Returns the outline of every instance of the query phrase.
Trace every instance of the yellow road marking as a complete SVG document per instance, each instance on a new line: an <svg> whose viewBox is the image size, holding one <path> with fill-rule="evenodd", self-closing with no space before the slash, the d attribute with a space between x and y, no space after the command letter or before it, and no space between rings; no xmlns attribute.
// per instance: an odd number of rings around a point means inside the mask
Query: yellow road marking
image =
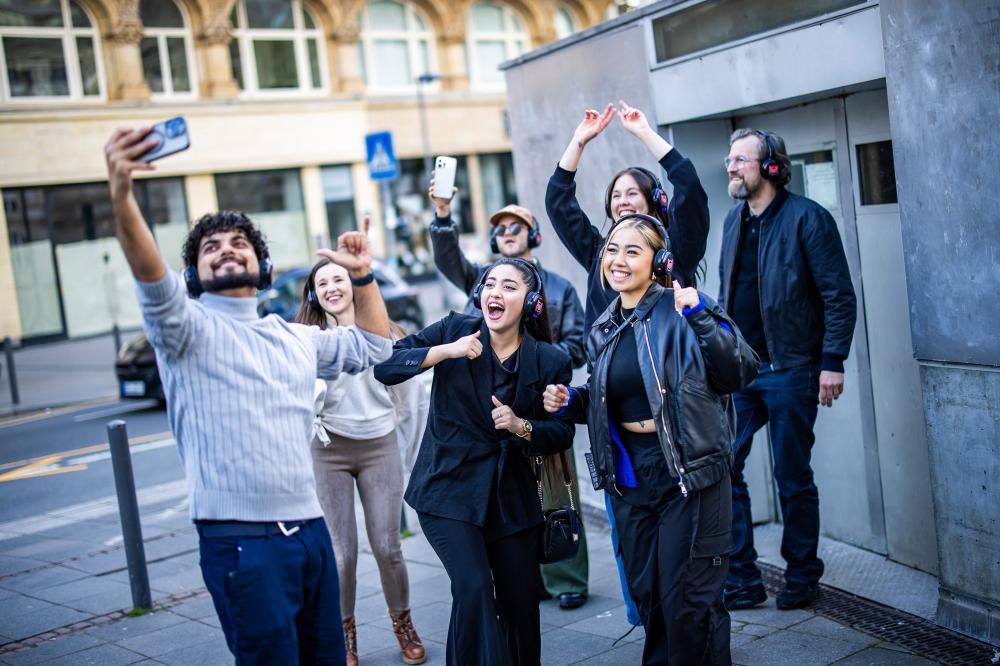
<svg viewBox="0 0 1000 666"><path fill-rule="evenodd" d="M13 416L0 421L0 429L14 426L85 410L97 406L108 404L112 404L118 401L118 397L105 397L96 399L70 406L54 408L46 408L36 412L18 416Z"/></svg>
<svg viewBox="0 0 1000 666"><path fill-rule="evenodd" d="M103 443L67 451L4 464L0 465L0 470L13 470L0 475L0 482L67 472L80 471L87 468L85 464L68 466L55 469L37 472L33 471L55 464L68 457L98 452L108 450L109 444ZM157 433L134 437L129 439L130 446L171 437L170 431Z"/></svg>

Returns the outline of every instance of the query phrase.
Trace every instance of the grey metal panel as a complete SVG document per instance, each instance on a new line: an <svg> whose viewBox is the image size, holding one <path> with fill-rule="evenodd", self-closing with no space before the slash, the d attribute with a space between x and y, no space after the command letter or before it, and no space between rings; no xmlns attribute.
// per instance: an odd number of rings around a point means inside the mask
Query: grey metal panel
<svg viewBox="0 0 1000 666"><path fill-rule="evenodd" d="M544 196L547 182L587 107L602 110L605 104L623 99L646 112L652 124L656 124L646 63L645 33L640 26L631 24L618 31L605 33L506 70L508 100L514 166L519 198L540 219L545 241L537 252L547 267L561 273L572 280L584 298L586 281L584 271L560 244L545 215ZM623 167L634 164L658 171L658 166L645 148L614 120L606 130L586 147L576 178L579 201L592 222L600 228L604 220L603 197L609 178Z"/></svg>
<svg viewBox="0 0 1000 666"><path fill-rule="evenodd" d="M987 637L1000 645L1000 628L995 626L991 635L981 627L988 626L989 615L995 618L1000 609L1000 372L952 366L922 365L923 399L930 454L940 561L942 599L946 603L939 605L938 621L959 629ZM984 613L987 624L978 628L970 606L993 607Z"/></svg>
<svg viewBox="0 0 1000 666"><path fill-rule="evenodd" d="M832 409L821 408L815 427L816 443L813 449L813 467L821 498L821 529L826 535L878 552L886 553L885 532L882 511L882 493L876 443L864 318L860 315L850 355L845 363L845 391ZM859 298L859 309L864 307L853 211L851 204L849 167L847 161L841 100L833 99L775 113L735 118L736 127L753 127L773 130L784 138L790 154L806 153L818 150L833 150L838 172L840 206L830 211L838 223L852 276Z"/></svg>
<svg viewBox="0 0 1000 666"><path fill-rule="evenodd" d="M709 200L711 226L705 255L706 279L700 286L701 290L715 297L719 291L719 262L722 233L722 223L726 214L735 202L729 197L727 187L728 179L722 161L729 149L728 139L732 129L731 120L719 120L679 123L670 126L671 142L686 156L691 160L697 170ZM747 460L744 475L752 499L752 516L755 523L774 521L779 519L773 479L772 463L767 428L762 428L754 439L751 452Z"/></svg>
<svg viewBox="0 0 1000 666"><path fill-rule="evenodd" d="M883 498L889 557L928 572L937 573L938 565L936 534L927 517L933 514L928 455L924 425L918 363L913 359L907 311L908 306L898 205L861 205L859 190L856 186L853 193L862 273L864 277L865 316L870 357L871 376L878 441L878 456L884 493ZM856 153L857 145L891 138L885 89L849 96L846 100L851 164L855 183L859 182Z"/></svg>
<svg viewBox="0 0 1000 666"><path fill-rule="evenodd" d="M883 78L884 68L878 6L823 23L784 33L654 70L651 75L654 89L669 92L657 98L657 116L661 123L674 123L834 89Z"/></svg>
<svg viewBox="0 0 1000 666"><path fill-rule="evenodd" d="M910 299L910 312L914 351L919 359L1000 366L1000 204L1000 192L996 184L996 159L1000 151L1000 136L996 128L997 110L1000 106L1000 3L995 0L956 0L944 3L891 0L882 4L889 105Z"/></svg>

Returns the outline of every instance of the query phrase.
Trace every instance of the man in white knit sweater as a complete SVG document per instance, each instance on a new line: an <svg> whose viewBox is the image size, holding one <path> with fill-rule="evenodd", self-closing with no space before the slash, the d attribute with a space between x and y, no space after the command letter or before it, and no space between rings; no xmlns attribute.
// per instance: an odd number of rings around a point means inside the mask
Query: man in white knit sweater
<svg viewBox="0 0 1000 666"><path fill-rule="evenodd" d="M265 241L244 213L225 211L202 217L191 231L184 246L185 280L169 271L133 195L132 173L154 169L139 158L156 144L145 129L115 131L105 148L117 236L135 278L146 333L155 350L166 396L168 415L183 463L190 496L191 515L200 536L201 567L230 649L240 664L343 664L345 656L334 553L317 498L310 451L314 378L334 379L344 372L354 374L390 357L391 349L388 316L378 288L373 281L367 231L343 233L336 249L319 252L348 269L354 285L356 327L322 329L288 323L276 316L257 318L255 291L270 281L270 262Z"/></svg>

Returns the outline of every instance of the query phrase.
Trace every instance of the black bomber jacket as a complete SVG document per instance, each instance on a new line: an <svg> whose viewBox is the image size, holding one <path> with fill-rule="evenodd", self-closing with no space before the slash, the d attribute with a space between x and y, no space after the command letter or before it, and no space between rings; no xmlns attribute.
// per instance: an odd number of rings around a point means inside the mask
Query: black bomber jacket
<svg viewBox="0 0 1000 666"><path fill-rule="evenodd" d="M656 431L671 475L677 479L683 495L712 486L730 472L735 428L735 412L729 395L742 389L755 378L759 361L728 315L709 297L702 295L702 303L683 317L674 310L673 290L653 283L642 298L626 324L634 327L643 386L656 422ZM595 487L610 490L615 489L616 476L613 459L606 399L606 382L609 365L619 338L620 325L611 316L619 310L619 297L596 320L588 335L587 345L588 359L594 369L587 385L571 388L571 401L563 417L587 422L595 468L593 472Z"/></svg>

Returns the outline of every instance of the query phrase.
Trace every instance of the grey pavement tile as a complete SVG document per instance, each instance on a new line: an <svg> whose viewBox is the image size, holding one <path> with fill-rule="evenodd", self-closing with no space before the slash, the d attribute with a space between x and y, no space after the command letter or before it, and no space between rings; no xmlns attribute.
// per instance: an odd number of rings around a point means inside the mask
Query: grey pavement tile
<svg viewBox="0 0 1000 666"><path fill-rule="evenodd" d="M388 647L398 646L398 643L392 631L377 626L370 623L363 625L359 625L357 629L358 651L359 657L364 657L369 654L383 650Z"/></svg>
<svg viewBox="0 0 1000 666"><path fill-rule="evenodd" d="M104 574L127 568L124 552L120 550L113 550L108 552L76 560L65 562L65 566L77 569L91 574L98 575Z"/></svg>
<svg viewBox="0 0 1000 666"><path fill-rule="evenodd" d="M98 638L78 633L50 640L33 647L20 650L3 656L4 663L14 666L26 666L39 663L88 649L104 642Z"/></svg>
<svg viewBox="0 0 1000 666"><path fill-rule="evenodd" d="M747 623L742 625L737 632L734 626L733 633L738 633L755 637L757 638L769 635L780 630L779 628L762 625Z"/></svg>
<svg viewBox="0 0 1000 666"><path fill-rule="evenodd" d="M873 645L880 642L875 638L826 618L817 616L790 627L790 630L836 639L856 642L862 645Z"/></svg>
<svg viewBox="0 0 1000 666"><path fill-rule="evenodd" d="M78 570L58 565L54 565L34 572L13 576L0 580L0 587L19 592L30 593L84 578L87 574Z"/></svg>
<svg viewBox="0 0 1000 666"><path fill-rule="evenodd" d="M225 640L221 630L193 620L186 620L179 623L138 636L133 637L120 641L115 644L146 656L156 658L181 646L217 640L225 644Z"/></svg>
<svg viewBox="0 0 1000 666"><path fill-rule="evenodd" d="M70 523L46 530L40 534L52 538L62 538L81 541L91 545L91 550L99 550L107 547L106 542L112 539L121 537L121 527L117 516L109 516L107 520L99 521L84 520L70 522Z"/></svg>
<svg viewBox="0 0 1000 666"><path fill-rule="evenodd" d="M354 615L357 623L360 624L376 621L382 618L388 618L388 613L386 603L382 593L368 595L364 597L358 597L356 601ZM426 603L421 606L415 606L411 600L411 609L414 613L414 618L417 618L418 608L429 605ZM442 603L439 601L433 601L429 603Z"/></svg>
<svg viewBox="0 0 1000 666"><path fill-rule="evenodd" d="M144 656L115 645L105 644L58 658L45 663L45 666L120 666L137 663L144 660Z"/></svg>
<svg viewBox="0 0 1000 666"><path fill-rule="evenodd" d="M410 590L411 607L415 607L436 601L451 601L450 581L446 574L442 574L411 585Z"/></svg>
<svg viewBox="0 0 1000 666"><path fill-rule="evenodd" d="M29 570L43 565L47 563L40 560L23 557L15 557L7 555L0 555L0 576L5 576Z"/></svg>
<svg viewBox="0 0 1000 666"><path fill-rule="evenodd" d="M200 619L211 616L217 616L211 597L206 596L182 603L170 609L172 613L192 619Z"/></svg>
<svg viewBox="0 0 1000 666"><path fill-rule="evenodd" d="M627 621L625 605L620 606L599 612L565 626L568 629L615 639L624 636L633 626ZM642 627L638 625L622 642L644 641L645 635Z"/></svg>
<svg viewBox="0 0 1000 666"><path fill-rule="evenodd" d="M219 628L221 629L221 622L217 615L211 615L195 620L212 627Z"/></svg>
<svg viewBox="0 0 1000 666"><path fill-rule="evenodd" d="M155 560L189 554L194 556L197 563L198 549L198 536L194 530L186 530L150 541L144 543L144 548L147 560Z"/></svg>
<svg viewBox="0 0 1000 666"><path fill-rule="evenodd" d="M800 609L790 610L778 610L775 605L774 599L769 597L765 604L746 610L730 612L732 619L746 623L769 626L782 629L815 617L813 613L807 610Z"/></svg>
<svg viewBox="0 0 1000 666"><path fill-rule="evenodd" d="M18 640L39 634L60 627L66 626L90 618L90 614L85 613L58 605L47 604L44 608L23 614L9 615L0 613L0 617L4 617L3 633Z"/></svg>
<svg viewBox="0 0 1000 666"><path fill-rule="evenodd" d="M205 588L205 582L200 567L195 567L184 570L168 576L161 576L150 579L150 585L152 589L159 590L167 594L177 594L198 591Z"/></svg>
<svg viewBox="0 0 1000 666"><path fill-rule="evenodd" d="M17 595L0 600L0 618L11 618L54 606L50 602L18 593Z"/></svg>
<svg viewBox="0 0 1000 666"><path fill-rule="evenodd" d="M118 620L106 623L87 629L83 633L109 643L114 643L162 629L189 620L166 610L162 610L135 617L127 616Z"/></svg>
<svg viewBox="0 0 1000 666"><path fill-rule="evenodd" d="M567 664L572 664L607 652L612 649L613 640L605 637L570 630L563 628L557 628L542 634L542 657L541 662L547 666L561 666Z"/></svg>
<svg viewBox="0 0 1000 666"><path fill-rule="evenodd" d="M613 649L576 663L581 665L594 666L606 666L611 665L624 666L641 663L643 650L642 644L630 643L620 644Z"/></svg>
<svg viewBox="0 0 1000 666"><path fill-rule="evenodd" d="M98 593L80 599L76 599L64 602L65 606L93 615L103 615L118 610L129 611L134 607L130 591L126 589L107 593Z"/></svg>
<svg viewBox="0 0 1000 666"><path fill-rule="evenodd" d="M113 596L123 591L128 592L130 587L126 584L100 577L87 577L82 579L69 582L32 592L32 595L53 603L65 603L70 601L87 597L97 594L104 594Z"/></svg>
<svg viewBox="0 0 1000 666"><path fill-rule="evenodd" d="M938 663L912 654L891 650L883 649L879 647L870 647L836 662L837 666L929 666Z"/></svg>
<svg viewBox="0 0 1000 666"><path fill-rule="evenodd" d="M156 657L158 662L172 666L219 666L230 665L234 664L234 658L227 646L225 640L221 639L187 646Z"/></svg>
<svg viewBox="0 0 1000 666"><path fill-rule="evenodd" d="M814 635L791 631L780 631L750 642L732 651L733 662L740 665L755 666L766 664L777 666L825 666L861 650L863 646L854 641L842 641Z"/></svg>
<svg viewBox="0 0 1000 666"><path fill-rule="evenodd" d="M620 597L609 597L591 594L585 604L579 608L566 610L560 608L556 600L543 601L540 605L540 615L541 621L547 624L563 627L578 621L617 607L621 605L622 601Z"/></svg>
<svg viewBox="0 0 1000 666"><path fill-rule="evenodd" d="M2 553L7 556L32 558L50 563L56 563L86 553L94 548L91 544L82 541L69 539L56 539L40 535L22 535L22 536L2 543Z"/></svg>
<svg viewBox="0 0 1000 666"><path fill-rule="evenodd" d="M731 650L735 650L759 638L750 634L733 633L731 634L730 645Z"/></svg>

